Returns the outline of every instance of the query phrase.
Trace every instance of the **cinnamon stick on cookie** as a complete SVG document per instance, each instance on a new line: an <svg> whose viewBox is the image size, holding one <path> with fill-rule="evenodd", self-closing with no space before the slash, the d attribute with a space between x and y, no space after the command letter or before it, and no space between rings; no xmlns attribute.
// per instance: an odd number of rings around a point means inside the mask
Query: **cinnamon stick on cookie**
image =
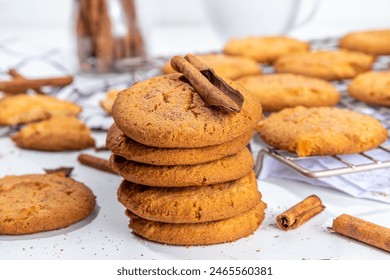
<svg viewBox="0 0 390 280"><path fill-rule="evenodd" d="M282 229L288 231L286 230L294 229L298 227L325 209L325 207L319 197L315 195L311 195L305 199L284 212L277 216L276 220L278 227Z"/></svg>
<svg viewBox="0 0 390 280"><path fill-rule="evenodd" d="M372 246L379 248L388 252L390 252L390 229L370 222L366 221L362 219L345 214L342 214L333 220L332 228L335 232L340 234L354 239Z"/></svg>
<svg viewBox="0 0 390 280"><path fill-rule="evenodd" d="M215 73L208 67L191 55L187 55L185 58L178 56L174 56L171 60L171 65L174 70L183 74L188 81L195 89L206 103L210 106L214 106L227 112L239 112L242 106L243 100L242 94L233 88L221 79L215 75ZM207 75L203 74L203 70L207 70Z"/></svg>

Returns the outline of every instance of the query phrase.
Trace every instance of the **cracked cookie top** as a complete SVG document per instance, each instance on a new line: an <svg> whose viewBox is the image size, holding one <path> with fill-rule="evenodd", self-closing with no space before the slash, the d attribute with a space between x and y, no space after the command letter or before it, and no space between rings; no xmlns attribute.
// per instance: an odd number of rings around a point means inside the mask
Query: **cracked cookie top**
<svg viewBox="0 0 390 280"><path fill-rule="evenodd" d="M170 74L152 78L135 84L127 90L120 92L114 104L112 113L115 123L123 133L137 142L154 147L177 148L202 147L220 144L231 140L255 128L263 115L260 103L253 95L241 86L231 81L226 80L229 84L240 91L245 98L242 109L239 113L226 113L217 109L208 107L200 96L181 74Z"/></svg>
<svg viewBox="0 0 390 280"><path fill-rule="evenodd" d="M345 109L326 107L309 108L298 106L294 108L288 108L272 114L258 127L258 131L264 142L274 147L295 153L299 156L348 154L358 153L375 148L387 140L387 131L378 120L371 116Z"/></svg>
<svg viewBox="0 0 390 280"><path fill-rule="evenodd" d="M343 50L334 50L330 51L322 50L317 50L319 51L305 53L289 54L281 57L273 64L277 73L288 73L299 74L307 76L315 77L331 81L336 80L353 78L360 73L370 70L374 61L374 57L366 54L353 51Z"/></svg>
<svg viewBox="0 0 390 280"><path fill-rule="evenodd" d="M63 228L75 223L85 218L91 214L95 207L95 196L89 188L80 182L56 173L57 174L34 174L14 176L6 176L0 179L0 234L14 235L27 234Z"/></svg>

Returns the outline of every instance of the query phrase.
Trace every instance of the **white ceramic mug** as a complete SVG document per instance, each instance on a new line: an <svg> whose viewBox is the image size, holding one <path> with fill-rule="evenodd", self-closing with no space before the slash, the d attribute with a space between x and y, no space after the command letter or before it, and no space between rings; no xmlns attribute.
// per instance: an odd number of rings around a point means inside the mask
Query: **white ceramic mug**
<svg viewBox="0 0 390 280"><path fill-rule="evenodd" d="M301 0L202 0L205 11L211 25L222 39L226 40L232 37L244 37L254 35L281 35L287 33L296 27L305 24L314 16L319 4L319 0L310 0L311 8L305 19L301 19L300 22L297 21L299 12L302 5Z"/></svg>

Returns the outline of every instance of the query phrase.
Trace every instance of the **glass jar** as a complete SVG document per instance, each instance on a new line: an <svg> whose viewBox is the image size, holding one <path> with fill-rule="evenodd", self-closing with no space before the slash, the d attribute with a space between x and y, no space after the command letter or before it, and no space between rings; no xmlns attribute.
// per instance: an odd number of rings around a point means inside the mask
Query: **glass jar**
<svg viewBox="0 0 390 280"><path fill-rule="evenodd" d="M119 72L124 60L140 63L145 59L145 47L143 37L137 19L136 5L134 0L75 0L75 28L78 58L80 66L82 72L102 73L115 72Z"/></svg>

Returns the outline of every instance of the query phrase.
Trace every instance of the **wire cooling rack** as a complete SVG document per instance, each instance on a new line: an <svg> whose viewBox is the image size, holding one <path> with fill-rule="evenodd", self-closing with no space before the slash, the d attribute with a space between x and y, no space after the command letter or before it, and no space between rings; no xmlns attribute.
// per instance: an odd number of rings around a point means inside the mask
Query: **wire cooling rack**
<svg viewBox="0 0 390 280"><path fill-rule="evenodd" d="M312 178L319 178L372 170L390 167L390 108L378 106L372 106L349 97L347 91L349 80L341 80L333 83L340 93L342 97L338 107L344 108L366 114L371 115L379 120L387 128L389 137L385 143L375 149L357 154L349 155L320 156L300 157L292 153L274 148L262 143L263 148L258 153L255 166L255 171L256 175L260 174L262 170L265 157L268 156L273 158L284 164L293 170L305 176ZM338 42L338 38L327 38L310 41L313 49L333 49L337 47ZM377 71L388 69L390 61L390 56L379 56L374 64L373 69ZM265 69L265 73L273 73L273 68L268 65ZM314 160L317 164L312 164Z"/></svg>

